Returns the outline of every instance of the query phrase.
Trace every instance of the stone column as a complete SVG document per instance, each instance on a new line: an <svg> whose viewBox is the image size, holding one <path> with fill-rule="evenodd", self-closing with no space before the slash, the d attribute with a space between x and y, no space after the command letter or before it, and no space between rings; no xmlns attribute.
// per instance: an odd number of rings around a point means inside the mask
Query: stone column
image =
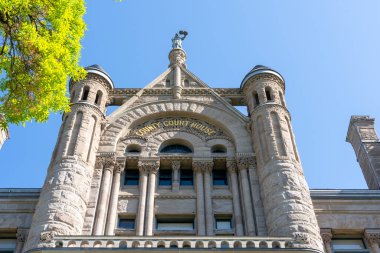
<svg viewBox="0 0 380 253"><path fill-rule="evenodd" d="M180 161L173 161L171 162L173 174L172 191L179 191L180 181L179 177Z"/></svg>
<svg viewBox="0 0 380 253"><path fill-rule="evenodd" d="M124 170L125 166L125 157L120 160L118 159L115 165L113 175L112 185L110 199L108 210L108 214L107 218L106 229L105 235L114 235L114 232L117 220L117 209L118 201L120 186L120 175L122 170Z"/></svg>
<svg viewBox="0 0 380 253"><path fill-rule="evenodd" d="M202 169L201 162L195 161L193 161L192 166L196 176L196 183L195 181L196 186L196 190L197 198L196 203L197 211L196 215L197 223L197 236L202 236L206 235L205 226L205 218L204 199L203 178L203 174Z"/></svg>
<svg viewBox="0 0 380 253"><path fill-rule="evenodd" d="M255 236L256 234L255 223L253 211L253 207L250 194L250 188L248 178L248 171L250 164L253 164L253 158L244 157L240 157L238 158L237 159L237 165L239 170L241 186L242 190L243 204L247 231L247 235L251 236Z"/></svg>
<svg viewBox="0 0 380 253"><path fill-rule="evenodd" d="M380 239L380 229L365 229L365 231L364 235L371 249L371 253L380 253L379 245Z"/></svg>
<svg viewBox="0 0 380 253"><path fill-rule="evenodd" d="M169 55L170 65L169 65L174 71L174 84L172 89L173 91L173 96L176 100L181 98L182 89L181 80L182 80L181 75L181 70L180 66L185 67L186 67L185 63L186 59L186 54L184 50L179 48L175 48L170 51Z"/></svg>
<svg viewBox="0 0 380 253"><path fill-rule="evenodd" d="M332 234L331 229L321 229L321 234L322 240L324 244L324 248L326 253L333 253L332 248L331 242L332 240Z"/></svg>
<svg viewBox="0 0 380 253"><path fill-rule="evenodd" d="M145 167L147 167L149 171L149 181L148 188L147 203L146 222L145 231L145 235L150 236L154 235L153 234L154 211L155 208L154 203L155 198L156 180L159 167L160 163L158 160L153 160L148 161L145 161Z"/></svg>
<svg viewBox="0 0 380 253"><path fill-rule="evenodd" d="M148 171L145 167L143 162L139 160L138 165L140 173L139 186L140 190L139 201L138 211L137 218L136 235L141 236L143 235L144 231L144 224L145 216L146 202L148 175Z"/></svg>
<svg viewBox="0 0 380 253"><path fill-rule="evenodd" d="M110 186L112 178L112 174L114 169L115 162L114 157L106 157L105 159L104 157L103 168L103 175L101 184L100 188L99 197L97 205L97 209L95 219L95 223L93 233L93 235L104 235L104 230L107 212L107 206L108 200L110 193Z"/></svg>
<svg viewBox="0 0 380 253"><path fill-rule="evenodd" d="M213 166L213 161L203 161L202 164L203 164L204 182L204 186L205 208L206 230L206 235L210 236L214 235L214 219L212 201L212 178L211 178Z"/></svg>
<svg viewBox="0 0 380 253"><path fill-rule="evenodd" d="M226 165L230 176L231 182L231 189L233 197L233 205L234 215L235 227L236 235L239 236L243 236L244 234L242 218L242 214L240 204L240 198L238 182L237 175L237 165L235 160L227 160L227 164Z"/></svg>
<svg viewBox="0 0 380 253"><path fill-rule="evenodd" d="M17 253L22 253L23 251L24 244L26 240L28 235L29 229L25 229L19 228L18 227L16 237L17 239L16 248L14 252Z"/></svg>

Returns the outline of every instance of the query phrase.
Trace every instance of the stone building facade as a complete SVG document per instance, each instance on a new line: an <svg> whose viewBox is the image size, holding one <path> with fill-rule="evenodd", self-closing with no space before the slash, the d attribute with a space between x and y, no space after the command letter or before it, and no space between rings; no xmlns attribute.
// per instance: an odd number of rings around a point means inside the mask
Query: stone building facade
<svg viewBox="0 0 380 253"><path fill-rule="evenodd" d="M41 189L0 189L0 251L17 252L126 251L174 251L223 251L342 252L362 252L379 253L380 223L380 157L379 141L374 128L374 121L368 117L352 117L346 139L352 143L370 190L309 190L304 174L291 124L291 116L286 106L284 78L274 70L258 64L243 79L240 88L211 88L186 68L186 54L181 45L173 41L173 48L169 54L169 68L144 88L115 88L111 77L98 65L88 66L85 80L70 83L71 111L64 115L45 181ZM234 106L247 106L249 116L244 116ZM109 105L120 106L107 117L106 110Z"/></svg>

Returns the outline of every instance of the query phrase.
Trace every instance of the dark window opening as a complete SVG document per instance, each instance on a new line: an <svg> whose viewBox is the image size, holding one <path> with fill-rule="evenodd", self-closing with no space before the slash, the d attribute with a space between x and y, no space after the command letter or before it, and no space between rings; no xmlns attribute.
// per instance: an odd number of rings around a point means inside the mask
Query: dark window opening
<svg viewBox="0 0 380 253"><path fill-rule="evenodd" d="M128 146L127 145L126 152L131 153L140 153L141 151L141 147L135 144L132 144Z"/></svg>
<svg viewBox="0 0 380 253"><path fill-rule="evenodd" d="M135 220L133 219L121 219L120 218L119 223L118 227L120 228L127 229L135 229Z"/></svg>
<svg viewBox="0 0 380 253"><path fill-rule="evenodd" d="M85 86L87 87L84 87L83 95L82 96L82 100L87 100L88 99L89 91L89 87Z"/></svg>
<svg viewBox="0 0 380 253"><path fill-rule="evenodd" d="M133 186L139 185L139 170L137 169L127 169L125 173L125 180L124 184L127 185L135 185Z"/></svg>
<svg viewBox="0 0 380 253"><path fill-rule="evenodd" d="M187 170L183 169L185 170L180 170L180 185L183 186L192 186L193 184L193 171L188 169L189 170Z"/></svg>
<svg viewBox="0 0 380 253"><path fill-rule="evenodd" d="M102 97L102 92L100 91L98 91L96 95L95 102L95 104L100 105Z"/></svg>
<svg viewBox="0 0 380 253"><path fill-rule="evenodd" d="M161 153L192 153L192 150L184 145L174 144L175 145L171 145L164 147L161 151Z"/></svg>
<svg viewBox="0 0 380 253"><path fill-rule="evenodd" d="M166 87L170 87L170 80L168 78L165 83Z"/></svg>
<svg viewBox="0 0 380 253"><path fill-rule="evenodd" d="M227 175L226 170L218 169L220 170L213 170L213 185L227 185Z"/></svg>
<svg viewBox="0 0 380 253"><path fill-rule="evenodd" d="M265 94L266 94L267 101L271 101L272 99L270 88L267 87L265 90Z"/></svg>
<svg viewBox="0 0 380 253"><path fill-rule="evenodd" d="M184 80L184 87L189 87L189 82L186 78L186 80Z"/></svg>
<svg viewBox="0 0 380 253"><path fill-rule="evenodd" d="M254 106L257 107L255 106L259 105L259 97L257 92L255 91L253 94L253 98Z"/></svg>
<svg viewBox="0 0 380 253"><path fill-rule="evenodd" d="M159 186L171 186L172 184L172 171L167 169L160 169L159 172Z"/></svg>
<svg viewBox="0 0 380 253"><path fill-rule="evenodd" d="M214 153L226 153L227 150L226 149L223 145L215 145L211 148L211 152Z"/></svg>

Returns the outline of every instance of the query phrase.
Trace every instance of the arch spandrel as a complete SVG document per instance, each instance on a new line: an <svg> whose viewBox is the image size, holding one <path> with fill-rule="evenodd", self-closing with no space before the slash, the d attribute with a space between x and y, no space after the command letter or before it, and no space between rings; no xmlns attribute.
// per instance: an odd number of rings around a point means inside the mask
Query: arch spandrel
<svg viewBox="0 0 380 253"><path fill-rule="evenodd" d="M132 127L144 120L157 118L164 116L190 116L197 119L203 120L220 128L225 130L235 144L235 150L239 153L252 153L251 140L250 135L246 129L247 121L238 114L227 108L223 109L212 105L196 101L178 100L174 101L166 101L146 103L126 110L122 113L118 113L115 119L112 114L109 117L109 123L102 134L99 148L99 152L113 152L121 150L117 147L117 143L128 134Z"/></svg>

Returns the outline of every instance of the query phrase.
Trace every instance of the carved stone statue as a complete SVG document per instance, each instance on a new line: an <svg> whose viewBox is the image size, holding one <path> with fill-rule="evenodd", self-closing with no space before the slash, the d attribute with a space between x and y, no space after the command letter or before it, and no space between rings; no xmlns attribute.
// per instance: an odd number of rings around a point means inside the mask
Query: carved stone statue
<svg viewBox="0 0 380 253"><path fill-rule="evenodd" d="M183 30L179 31L179 33L176 33L174 37L173 39L172 37L172 47L173 49L180 48L182 49L182 42L186 37L189 34L185 31L181 31ZM180 36L181 35L183 36Z"/></svg>

